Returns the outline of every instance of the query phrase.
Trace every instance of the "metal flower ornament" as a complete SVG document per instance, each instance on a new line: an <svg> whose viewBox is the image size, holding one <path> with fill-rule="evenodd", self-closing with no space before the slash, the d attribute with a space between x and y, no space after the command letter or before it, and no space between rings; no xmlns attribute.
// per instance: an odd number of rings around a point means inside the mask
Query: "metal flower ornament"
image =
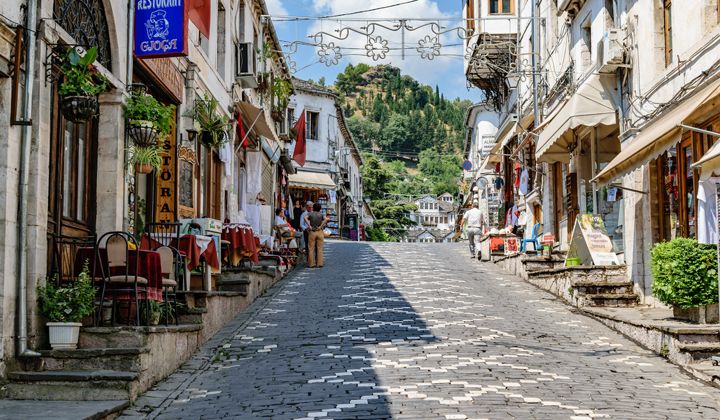
<svg viewBox="0 0 720 420"><path fill-rule="evenodd" d="M375 61L381 60L386 58L387 54L390 50L388 45L388 41L379 36L375 37L369 37L366 45L365 46L366 51L366 55L371 58Z"/></svg>
<svg viewBox="0 0 720 420"><path fill-rule="evenodd" d="M439 41L438 37L434 37L427 34L425 37L419 40L418 45L416 49L420 54L422 59L432 60L436 57L440 55L441 48L442 46Z"/></svg>
<svg viewBox="0 0 720 420"><path fill-rule="evenodd" d="M324 64L328 67L338 64L342 57L342 54L339 47L334 44L334 42L330 42L326 44L320 44L319 47L318 54L320 58L320 62Z"/></svg>

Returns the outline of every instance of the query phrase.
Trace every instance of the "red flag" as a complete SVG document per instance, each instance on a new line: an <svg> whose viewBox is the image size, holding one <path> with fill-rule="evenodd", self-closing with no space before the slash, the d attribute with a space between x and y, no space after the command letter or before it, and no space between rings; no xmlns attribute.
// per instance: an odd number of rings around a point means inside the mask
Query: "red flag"
<svg viewBox="0 0 720 420"><path fill-rule="evenodd" d="M209 39L210 35L211 4L211 0L188 0L187 3L188 17L205 37Z"/></svg>
<svg viewBox="0 0 720 420"><path fill-rule="evenodd" d="M304 109L300 118L297 122L295 126L296 134L296 142L294 150L293 159L296 162L301 166L304 166L306 159L306 113Z"/></svg>
<svg viewBox="0 0 720 420"><path fill-rule="evenodd" d="M237 123L236 128L236 134L238 138L241 143L240 144L243 148L247 148L249 145L249 139L244 128L243 122L240 113L237 113L237 117L236 119Z"/></svg>

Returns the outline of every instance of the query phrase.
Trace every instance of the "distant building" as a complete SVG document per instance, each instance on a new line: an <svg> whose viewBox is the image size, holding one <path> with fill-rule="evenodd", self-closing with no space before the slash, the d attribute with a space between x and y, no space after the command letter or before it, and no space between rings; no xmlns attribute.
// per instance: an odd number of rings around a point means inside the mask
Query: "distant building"
<svg viewBox="0 0 720 420"><path fill-rule="evenodd" d="M454 198L450 193L446 192L438 196L426 195L405 203L417 205L417 209L409 214L409 218L413 223L401 240L404 242L420 242L429 243L450 242L453 236L453 232L456 220L457 206Z"/></svg>

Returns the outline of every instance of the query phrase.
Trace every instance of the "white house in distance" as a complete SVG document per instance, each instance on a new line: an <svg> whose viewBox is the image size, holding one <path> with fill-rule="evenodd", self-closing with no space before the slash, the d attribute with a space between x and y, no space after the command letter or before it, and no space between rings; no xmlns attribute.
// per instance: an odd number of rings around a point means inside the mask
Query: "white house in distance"
<svg viewBox="0 0 720 420"><path fill-rule="evenodd" d="M362 183L360 175L361 157L348 128L334 92L328 88L311 82L293 78L292 82L296 93L291 97L288 114L292 116L289 126L293 127L305 111L306 164L301 167L296 163L297 174L288 176L292 200L304 203L308 201L319 202L331 216L329 227L335 236L341 235L350 239L357 239L359 225L364 211L362 204ZM294 151L294 144L290 151L291 156Z"/></svg>
<svg viewBox="0 0 720 420"><path fill-rule="evenodd" d="M444 230L450 229L454 226L456 217L455 210L454 199L450 193L445 193L437 197L430 195L423 196L413 201L418 209L410 214L410 219L416 224L415 229L428 228Z"/></svg>

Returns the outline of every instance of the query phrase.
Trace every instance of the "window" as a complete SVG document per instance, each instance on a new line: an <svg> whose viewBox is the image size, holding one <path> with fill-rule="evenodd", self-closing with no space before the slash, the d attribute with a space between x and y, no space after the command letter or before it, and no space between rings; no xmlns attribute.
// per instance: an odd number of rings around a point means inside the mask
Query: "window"
<svg viewBox="0 0 720 420"><path fill-rule="evenodd" d="M306 138L311 139L318 140L320 136L319 135L319 113L310 111L307 111L306 116Z"/></svg>
<svg viewBox="0 0 720 420"><path fill-rule="evenodd" d="M664 32L665 63L667 67L669 65L672 63L672 23L671 0L664 0L663 14Z"/></svg>
<svg viewBox="0 0 720 420"><path fill-rule="evenodd" d="M466 27L469 33L473 33L475 29L475 0L467 0L466 5Z"/></svg>
<svg viewBox="0 0 720 420"><path fill-rule="evenodd" d="M513 0L490 0L490 14L513 14Z"/></svg>
<svg viewBox="0 0 720 420"><path fill-rule="evenodd" d="M219 1L218 4L217 27L218 27L217 34L217 41L216 68L218 72L223 80L226 78L226 48L225 25L225 9Z"/></svg>

